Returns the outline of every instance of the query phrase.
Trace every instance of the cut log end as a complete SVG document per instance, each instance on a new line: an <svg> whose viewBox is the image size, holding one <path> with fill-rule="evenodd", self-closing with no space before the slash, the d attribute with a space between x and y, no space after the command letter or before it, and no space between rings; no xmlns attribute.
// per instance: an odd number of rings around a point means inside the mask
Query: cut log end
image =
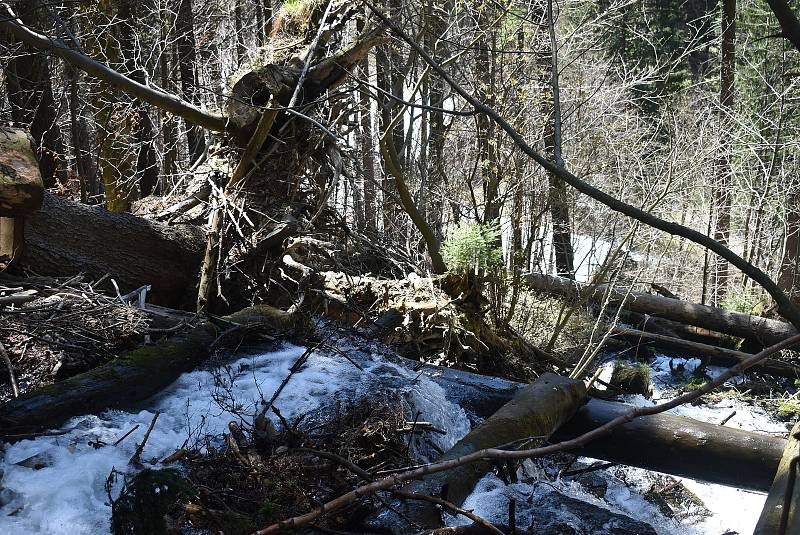
<svg viewBox="0 0 800 535"><path fill-rule="evenodd" d="M15 217L28 215L40 209L42 204L44 191L42 179L32 140L25 130L14 128L0 128L0 217Z"/></svg>

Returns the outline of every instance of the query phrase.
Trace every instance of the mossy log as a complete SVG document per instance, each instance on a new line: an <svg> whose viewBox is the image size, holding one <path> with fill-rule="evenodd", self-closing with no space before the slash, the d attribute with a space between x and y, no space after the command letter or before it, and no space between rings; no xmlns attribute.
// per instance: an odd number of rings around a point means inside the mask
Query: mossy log
<svg viewBox="0 0 800 535"><path fill-rule="evenodd" d="M454 459L485 448L501 446L533 437L546 437L570 419L585 400L586 392L583 382L569 379L548 373L541 376L532 384L519 391L512 400L455 444L440 460ZM489 461L461 466L449 471L433 474L406 486L403 490L408 493L441 496L450 502L460 506L480 479L494 467ZM407 501L402 512L423 528L436 528L442 525L439 511L433 503L420 501Z"/></svg>
<svg viewBox="0 0 800 535"><path fill-rule="evenodd" d="M765 504L755 529L753 535L800 535L800 513L798 509L800 505L800 472L798 464L800 460L800 421L793 428L788 440L776 472Z"/></svg>
<svg viewBox="0 0 800 535"><path fill-rule="evenodd" d="M168 338L153 345L141 347L90 371L25 394L0 406L0 428L12 427L15 433L35 431L42 428L59 426L72 417L83 414L97 413L107 409L131 407L164 389L182 373L192 370L208 358L214 343L222 333L213 322L204 322L186 333ZM241 340L249 331L246 327L261 326L274 331L283 331L294 327L294 315L266 305L258 305L224 318L243 329L229 331L226 342Z"/></svg>
<svg viewBox="0 0 800 535"><path fill-rule="evenodd" d="M628 292L623 289L611 289L609 300L610 306L621 307L627 310L668 319L751 340L763 346L770 346L798 333L796 328L790 323L709 306L691 303L681 300L646 293ZM605 299L608 285L587 286L564 278L532 273L524 276L527 285L535 290L574 298L578 297L593 302L601 302Z"/></svg>
<svg viewBox="0 0 800 535"><path fill-rule="evenodd" d="M581 455L675 475L741 488L763 491L769 488L786 443L785 439L761 433L755 433L667 414L639 417L619 427L607 435L591 442L576 452ZM629 405L592 399L580 409L572 420L557 431L551 441L555 442L575 438L624 414L633 409Z"/></svg>

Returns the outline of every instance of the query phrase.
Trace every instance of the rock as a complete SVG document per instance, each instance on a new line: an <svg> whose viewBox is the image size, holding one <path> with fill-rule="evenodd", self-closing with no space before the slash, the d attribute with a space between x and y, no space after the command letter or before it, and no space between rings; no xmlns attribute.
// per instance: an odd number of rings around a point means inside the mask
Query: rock
<svg viewBox="0 0 800 535"><path fill-rule="evenodd" d="M555 491L551 491L532 501L531 508L531 520L528 526L520 525L518 519L518 525L538 535L657 535L655 529L646 523L635 520L625 515L613 512L605 508L575 499Z"/></svg>
<svg viewBox="0 0 800 535"><path fill-rule="evenodd" d="M487 521L496 525L508 524L508 504L511 499L516 500L516 515L515 522L517 530L538 535L657 535L655 529L646 523L634 519L622 514L613 512L603 507L568 496L546 485L537 485L532 493L526 485L503 485L498 478L491 476L482 480L475 492L464 504L465 509L472 510ZM464 519L459 519L458 523L467 523Z"/></svg>

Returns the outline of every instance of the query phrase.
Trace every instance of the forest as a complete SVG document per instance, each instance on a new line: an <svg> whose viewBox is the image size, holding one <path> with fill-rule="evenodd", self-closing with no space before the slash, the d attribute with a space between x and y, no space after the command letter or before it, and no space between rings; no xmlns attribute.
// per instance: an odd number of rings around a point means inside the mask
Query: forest
<svg viewBox="0 0 800 535"><path fill-rule="evenodd" d="M800 1L781 0L6 0L0 11L0 534L212 535L325 534L800 535Z"/></svg>

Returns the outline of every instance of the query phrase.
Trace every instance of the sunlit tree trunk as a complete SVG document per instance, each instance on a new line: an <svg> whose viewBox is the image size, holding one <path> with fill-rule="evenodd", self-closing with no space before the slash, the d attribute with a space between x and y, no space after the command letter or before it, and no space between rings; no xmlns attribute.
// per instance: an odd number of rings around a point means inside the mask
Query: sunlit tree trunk
<svg viewBox="0 0 800 535"><path fill-rule="evenodd" d="M366 91L359 91L359 142L363 179L364 203L364 212L365 230L373 232L377 230L376 220L377 212L375 176L375 149L372 124L371 101ZM370 57L368 56L362 61L361 76L363 80L369 82L370 78Z"/></svg>
<svg viewBox="0 0 800 535"><path fill-rule="evenodd" d="M132 148L135 140L136 121L125 95L106 82L99 81L94 84L92 98L94 108L100 177L103 185L106 208L112 212L127 212L135 196L136 186L135 182L137 154ZM88 25L99 30L90 34L90 38L84 39L84 45L91 55L104 59L106 63L118 69L122 67L123 61L119 35L120 25L111 23L115 15L115 6L111 0L103 0L97 3L84 3L84 11Z"/></svg>
<svg viewBox="0 0 800 535"><path fill-rule="evenodd" d="M717 217L713 238L727 247L730 239L731 211L731 176L732 122L730 118L733 109L734 97L736 21L736 0L722 0L722 15L719 106L720 122L720 136L719 155L716 167L716 183L714 187L714 195ZM719 258L716 263L714 291L714 303L717 304L725 297L729 282L729 263Z"/></svg>
<svg viewBox="0 0 800 535"><path fill-rule="evenodd" d="M541 109L544 120L543 136L545 155L558 166L564 166L562 154L560 101L557 47L555 31L552 0L547 1L547 32L542 32L542 47L548 51L540 56L542 90ZM569 208L570 203L567 185L553 174L548 172L549 185L548 194L549 209L552 222L552 242L557 274L563 277L574 278L574 254L572 244L572 232Z"/></svg>

